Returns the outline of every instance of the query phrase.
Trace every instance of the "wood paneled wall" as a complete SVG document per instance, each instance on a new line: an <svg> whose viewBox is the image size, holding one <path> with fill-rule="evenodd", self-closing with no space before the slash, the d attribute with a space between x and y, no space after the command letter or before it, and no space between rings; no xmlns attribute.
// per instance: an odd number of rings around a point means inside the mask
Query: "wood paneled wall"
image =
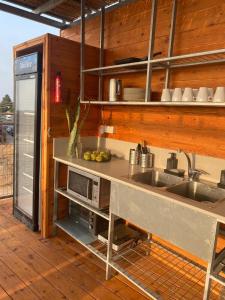
<svg viewBox="0 0 225 300"><path fill-rule="evenodd" d="M184 150L201 154L225 158L225 108L169 107L119 107L105 107L103 111L104 121L116 126L116 134L109 137L130 141L137 142L141 139L147 140L149 144L156 146L175 149L180 148ZM224 47L225 15L225 4L223 0L179 0L178 5L178 13L175 39L174 54L189 53L197 51L210 50ZM149 21L151 0L139 0L106 14L105 39L105 64L111 64L116 59L132 56L143 57L148 53ZM225 64L211 66L197 67L185 69L180 69L172 72L171 81L171 87L190 87L197 88L201 86L213 87L220 86L225 86ZM159 0L155 48L155 52L161 51L163 56L167 55L170 20L172 0ZM86 23L86 43L98 47L99 43L99 18L93 18ZM116 76L123 80L123 86L144 87L146 78L144 74ZM165 72L154 72L152 88L154 100L157 100L163 87ZM80 41L78 25L60 32L62 36L75 41ZM108 100L108 80L106 77L104 87L104 97Z"/></svg>

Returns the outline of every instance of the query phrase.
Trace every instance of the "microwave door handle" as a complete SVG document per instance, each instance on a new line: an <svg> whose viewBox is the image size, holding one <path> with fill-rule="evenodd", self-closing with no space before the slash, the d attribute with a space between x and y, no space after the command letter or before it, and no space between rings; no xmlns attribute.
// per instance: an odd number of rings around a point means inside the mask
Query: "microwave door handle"
<svg viewBox="0 0 225 300"><path fill-rule="evenodd" d="M88 195L89 197L89 192L90 180L88 180L86 193L87 193L87 200L89 200Z"/></svg>

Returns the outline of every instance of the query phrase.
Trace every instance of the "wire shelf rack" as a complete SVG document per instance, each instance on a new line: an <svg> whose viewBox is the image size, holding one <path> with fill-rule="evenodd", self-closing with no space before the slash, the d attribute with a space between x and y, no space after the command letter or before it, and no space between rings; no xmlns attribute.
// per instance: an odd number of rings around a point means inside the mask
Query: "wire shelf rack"
<svg viewBox="0 0 225 300"><path fill-rule="evenodd" d="M155 293L155 299L183 299L203 299L204 288L206 273L206 269L200 265L195 263L184 256L166 247L154 240L139 243L139 244L134 247L120 252L115 252L113 253L111 266L116 269L119 273L124 274L134 282L141 286L149 296ZM225 299L220 297L223 290L217 282L213 282L211 290L211 299Z"/></svg>
<svg viewBox="0 0 225 300"><path fill-rule="evenodd" d="M152 70L161 70L169 68L173 69L176 68L182 68L203 65L216 64L225 62L225 49L218 49L220 50L215 50L200 52L186 54L169 57L166 57L138 62L122 64L119 64L107 66L83 70L82 73L90 73L93 75L109 76L110 75L122 74L131 73L146 72L148 63L152 64Z"/></svg>

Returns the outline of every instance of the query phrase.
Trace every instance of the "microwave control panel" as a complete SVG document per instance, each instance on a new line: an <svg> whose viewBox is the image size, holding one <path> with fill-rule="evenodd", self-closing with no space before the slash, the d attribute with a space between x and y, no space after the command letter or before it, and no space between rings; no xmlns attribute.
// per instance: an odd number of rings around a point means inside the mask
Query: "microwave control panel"
<svg viewBox="0 0 225 300"><path fill-rule="evenodd" d="M94 202L98 202L99 194L99 182L95 181L93 181L92 190L92 201Z"/></svg>

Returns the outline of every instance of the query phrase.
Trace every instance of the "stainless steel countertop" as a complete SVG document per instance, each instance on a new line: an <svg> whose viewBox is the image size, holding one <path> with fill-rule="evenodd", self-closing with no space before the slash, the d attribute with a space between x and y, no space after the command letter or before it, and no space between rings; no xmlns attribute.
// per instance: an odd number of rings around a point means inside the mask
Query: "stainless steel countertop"
<svg viewBox="0 0 225 300"><path fill-rule="evenodd" d="M141 172L144 170L139 166L131 166L127 160L125 160L114 158L109 162L104 162L100 163L96 162L81 160L83 159L70 158L65 155L60 155L52 157L57 161L67 165L72 166L99 176L108 180L123 183L137 190L140 190L147 193L151 195L159 195L165 199L174 202L178 203L183 206L187 206L191 209L198 211L216 218L219 221L225 224L225 200L215 203L205 203L199 202L176 195L159 188L150 186L133 181L129 178L132 174ZM144 169L145 172L147 169Z"/></svg>

